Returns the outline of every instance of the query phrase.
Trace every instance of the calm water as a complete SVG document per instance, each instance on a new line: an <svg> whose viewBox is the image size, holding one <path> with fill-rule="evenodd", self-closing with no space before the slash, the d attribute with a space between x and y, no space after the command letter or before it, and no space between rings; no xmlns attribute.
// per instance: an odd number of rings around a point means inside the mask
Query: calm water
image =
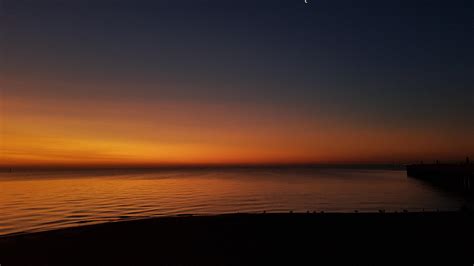
<svg viewBox="0 0 474 266"><path fill-rule="evenodd" d="M184 214L212 214L242 212L283 212L330 211L334 212L375 211L382 209L389 211L432 209L449 210L458 209L463 203L462 198L436 189L421 181L405 177L405 171L383 170L318 169L219 169L215 170L157 170L151 171L121 170L64 172L36 172L0 173L0 235L26 231L39 231L85 224L153 216Z"/></svg>

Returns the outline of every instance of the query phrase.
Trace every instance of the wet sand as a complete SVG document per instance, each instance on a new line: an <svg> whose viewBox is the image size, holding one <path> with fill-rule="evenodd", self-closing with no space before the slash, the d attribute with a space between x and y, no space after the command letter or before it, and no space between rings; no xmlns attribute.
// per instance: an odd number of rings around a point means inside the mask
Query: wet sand
<svg viewBox="0 0 474 266"><path fill-rule="evenodd" d="M458 260L471 265L474 261L474 214L470 212L430 212L426 213L326 213L308 214L304 213L286 214L234 214L210 216L189 216L157 218L83 226L51 231L0 237L0 262L1 266L16 265L251 265L282 263L289 265L298 264L314 264L321 261L351 265L364 265L397 264L420 259L425 262L435 262L448 261L454 266Z"/></svg>

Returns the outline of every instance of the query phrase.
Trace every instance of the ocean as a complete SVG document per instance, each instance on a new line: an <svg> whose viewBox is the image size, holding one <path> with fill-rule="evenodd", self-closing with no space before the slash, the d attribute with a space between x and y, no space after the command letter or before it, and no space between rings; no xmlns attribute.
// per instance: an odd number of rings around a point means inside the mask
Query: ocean
<svg viewBox="0 0 474 266"><path fill-rule="evenodd" d="M8 173L0 173L0 235L28 232L42 231L88 224L153 217L179 215L208 215L230 213L287 212L376 212L383 209L387 212L418 211L446 211L457 210L466 202L462 196L441 190L425 182L407 177L404 169L307 167L292 168L284 167L276 168L262 167L258 168L151 169L142 170L132 169L101 170L23 171Z"/></svg>

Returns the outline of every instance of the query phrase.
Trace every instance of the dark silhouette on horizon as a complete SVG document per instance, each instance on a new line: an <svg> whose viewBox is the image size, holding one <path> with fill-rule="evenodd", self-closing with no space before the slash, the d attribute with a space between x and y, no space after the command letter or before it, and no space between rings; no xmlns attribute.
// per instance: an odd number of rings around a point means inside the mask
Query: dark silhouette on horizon
<svg viewBox="0 0 474 266"><path fill-rule="evenodd" d="M435 164L417 164L407 165L407 175L410 177L417 178L431 183L437 186L450 190L467 193L468 194L474 194L474 164L471 163L469 157L466 157L465 162L457 163L440 163L438 159Z"/></svg>

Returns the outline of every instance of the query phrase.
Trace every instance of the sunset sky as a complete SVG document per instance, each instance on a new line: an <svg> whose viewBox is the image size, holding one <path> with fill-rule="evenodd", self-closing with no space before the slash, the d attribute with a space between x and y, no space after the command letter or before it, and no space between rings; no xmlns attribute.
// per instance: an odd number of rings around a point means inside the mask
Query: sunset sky
<svg viewBox="0 0 474 266"><path fill-rule="evenodd" d="M474 157L474 78L473 1L324 1L310 0L308 5L302 0L180 0L131 1L111 0L4 0L0 29L0 52L0 166L109 165L317 163L385 163L427 160L462 160L467 156Z"/></svg>

